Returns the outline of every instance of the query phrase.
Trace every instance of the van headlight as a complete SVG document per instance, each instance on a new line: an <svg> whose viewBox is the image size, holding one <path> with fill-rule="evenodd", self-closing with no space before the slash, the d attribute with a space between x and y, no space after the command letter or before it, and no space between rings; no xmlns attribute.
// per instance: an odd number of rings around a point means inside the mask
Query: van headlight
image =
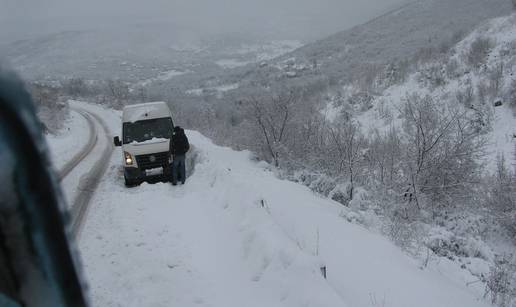
<svg viewBox="0 0 516 307"><path fill-rule="evenodd" d="M125 160L126 165L133 165L134 161L132 155L130 153L126 152L124 152Z"/></svg>

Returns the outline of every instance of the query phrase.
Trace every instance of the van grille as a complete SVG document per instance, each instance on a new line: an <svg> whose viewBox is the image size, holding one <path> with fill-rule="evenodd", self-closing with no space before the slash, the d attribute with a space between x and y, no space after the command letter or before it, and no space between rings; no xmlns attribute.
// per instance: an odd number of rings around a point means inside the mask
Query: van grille
<svg viewBox="0 0 516 307"><path fill-rule="evenodd" d="M157 153L142 155L137 155L136 157L136 161L140 169L144 170L148 169L152 169L162 167L166 167L168 166L169 154L168 152L159 152L161 153Z"/></svg>

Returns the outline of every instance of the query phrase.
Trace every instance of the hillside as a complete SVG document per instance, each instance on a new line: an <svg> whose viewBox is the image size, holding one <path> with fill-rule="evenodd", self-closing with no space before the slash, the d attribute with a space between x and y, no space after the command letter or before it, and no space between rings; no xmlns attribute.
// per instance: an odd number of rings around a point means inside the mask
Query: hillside
<svg viewBox="0 0 516 307"><path fill-rule="evenodd" d="M305 79L302 82L324 78L331 85L338 83L345 83L363 77L371 69L376 69L375 65L386 65L392 62L410 59L423 49L434 49L447 48L468 33L475 27L487 19L502 15L511 10L511 0L458 0L454 1L442 0L421 0L406 5L401 8L383 15L367 23L352 28L316 42L307 44L300 48L271 61L250 67L244 74L238 72L243 88L247 83L252 84L264 79L272 80L286 84L296 83L298 79ZM222 76L220 82L224 82Z"/></svg>
<svg viewBox="0 0 516 307"><path fill-rule="evenodd" d="M143 87L155 81L169 83L174 83L173 77L183 75L210 74L223 74L225 70L273 58L301 46L300 41L278 40L269 40L241 33L219 34L214 35L200 34L189 28L179 27L173 23L156 23L148 22L139 24L115 25L99 29L91 29L57 32L4 44L0 44L0 58L9 64L28 80L63 80L71 78L80 78L91 80L119 79ZM169 71L177 71L177 75L166 77Z"/></svg>
<svg viewBox="0 0 516 307"><path fill-rule="evenodd" d="M169 184L146 184L130 189L124 186L120 159L122 152L118 149L111 158L109 169L94 197L85 226L78 243L89 287L89 294L95 306L248 306L333 306L436 307L451 306L486 307L491 305L482 299L482 288L475 284L466 287L465 282L475 280L469 273L449 267L449 262L434 263L422 270L422 263L411 258L386 239L346 220L343 214L347 210L337 203L320 197L298 184L278 179L267 163L252 161L252 154L217 146L196 131L186 131L194 148L190 155L189 178L184 186L173 186ZM116 135L120 127L120 112L80 102L72 102L74 106L83 108L102 117ZM322 276L321 267L326 267L327 279ZM52 141L53 148L63 146Z"/></svg>
<svg viewBox="0 0 516 307"><path fill-rule="evenodd" d="M364 64L371 63L385 64L395 60L403 60L411 57L420 49L429 47L438 48L444 44L449 44L456 37L468 32L484 20L505 14L511 9L510 1L504 0L457 0L453 1L443 0L421 0L375 19L367 23L337 34L325 39L303 47L284 57L292 57L309 61L316 59L321 71L327 74L331 78L343 79L347 81L353 79L354 74L361 72Z"/></svg>

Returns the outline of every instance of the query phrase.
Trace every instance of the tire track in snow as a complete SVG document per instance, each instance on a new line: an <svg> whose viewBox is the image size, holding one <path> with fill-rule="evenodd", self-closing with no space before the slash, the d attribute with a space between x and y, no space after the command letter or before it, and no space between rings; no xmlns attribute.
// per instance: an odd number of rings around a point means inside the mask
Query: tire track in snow
<svg viewBox="0 0 516 307"><path fill-rule="evenodd" d="M97 143L98 139L98 135L95 126L95 124L88 112L79 109L73 108L73 110L85 118L88 124L89 130L89 138L87 143L81 148L79 152L74 155L71 160L64 165L59 172L59 181L62 181L67 175L71 173L73 169L83 161L92 151Z"/></svg>
<svg viewBox="0 0 516 307"><path fill-rule="evenodd" d="M89 172L83 175L80 180L77 190L79 190L72 204L71 210L72 224L72 233L75 238L78 238L84 221L87 215L90 201L94 194L99 184L109 165L110 158L114 150L114 147L111 141L109 128L102 118L95 114L86 110L77 108L79 110L87 114L102 126L103 133L106 138L106 146L97 160ZM98 135L94 138L98 139Z"/></svg>

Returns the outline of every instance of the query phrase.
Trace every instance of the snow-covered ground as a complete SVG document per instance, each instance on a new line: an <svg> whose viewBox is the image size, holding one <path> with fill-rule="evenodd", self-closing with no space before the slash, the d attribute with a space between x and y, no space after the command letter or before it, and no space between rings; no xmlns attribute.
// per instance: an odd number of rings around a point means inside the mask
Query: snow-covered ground
<svg viewBox="0 0 516 307"><path fill-rule="evenodd" d="M483 295L479 284L465 285L476 279L463 271L458 272L439 263L421 270L421 264L406 255L386 239L342 218L343 207L339 204L320 197L301 185L278 179L267 164L253 161L251 154L217 146L195 131L186 131L194 149L190 154L195 160L195 168L191 170L186 185L173 187L169 184L145 184L129 190L123 186L120 148L111 158L111 165L94 197L79 243L93 306L327 306L458 307L490 306L479 298ZM116 134L120 129L120 113L90 105L83 106L101 115ZM324 265L327 269L327 279L323 278L320 269Z"/></svg>
<svg viewBox="0 0 516 307"><path fill-rule="evenodd" d="M88 124L85 118L76 111L71 110L69 117L64 125L65 128L60 130L57 134L46 134L46 140L49 147L52 161L55 169L59 170L76 154L80 151L82 147L87 141L89 137L89 131Z"/></svg>

